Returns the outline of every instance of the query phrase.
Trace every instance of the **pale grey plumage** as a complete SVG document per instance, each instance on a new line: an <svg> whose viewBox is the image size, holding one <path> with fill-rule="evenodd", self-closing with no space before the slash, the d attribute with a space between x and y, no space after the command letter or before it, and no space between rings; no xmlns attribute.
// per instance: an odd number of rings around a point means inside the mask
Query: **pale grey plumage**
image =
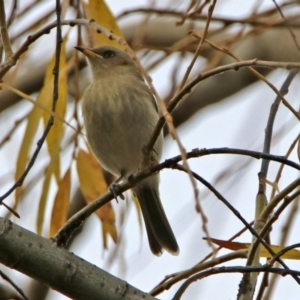
<svg viewBox="0 0 300 300"><path fill-rule="evenodd" d="M143 148L148 142L159 117L155 101L133 61L125 52L113 47L104 46L91 49L80 47L75 48L85 54L93 74L93 81L84 93L82 106L87 138L91 148L102 165L106 169L114 175L127 177L137 171L143 155ZM155 255L161 255L163 248L173 254L177 254L179 250L176 240L164 212L159 196L159 175L154 175L137 184L133 189L139 201L144 218L151 250ZM162 154L163 138L161 134L155 145L153 153L155 159L158 163Z"/></svg>

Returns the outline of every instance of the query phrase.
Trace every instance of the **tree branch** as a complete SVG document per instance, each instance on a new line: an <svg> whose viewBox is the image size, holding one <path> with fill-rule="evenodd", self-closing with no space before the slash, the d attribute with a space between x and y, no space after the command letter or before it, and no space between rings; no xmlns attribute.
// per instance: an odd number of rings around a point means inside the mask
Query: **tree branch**
<svg viewBox="0 0 300 300"><path fill-rule="evenodd" d="M5 12L4 1L5 0L0 0L0 23L1 37L4 48L5 54L5 60L8 60L13 54L7 29Z"/></svg>
<svg viewBox="0 0 300 300"><path fill-rule="evenodd" d="M54 239L59 246L65 245L75 230L82 226L83 222L94 212L105 204L112 200L115 196L110 192L108 192L92 202L70 218L64 226L59 231L55 236ZM236 154L248 156L260 159L264 158L267 159L272 160L286 164L300 171L300 165L293 162L282 157L259 152L240 149L226 148L217 148L215 149L194 149L191 151L186 153L186 159L199 157L214 154ZM162 163L132 175L130 179L119 185L118 190L115 194L119 195L131 188L138 182L160 171L165 168L171 168L181 161L183 156L179 155L177 156L166 160Z"/></svg>
<svg viewBox="0 0 300 300"><path fill-rule="evenodd" d="M49 286L53 289L73 299L82 300L100 300L112 300L116 299L129 300L151 300L156 299L151 296L135 288L119 278L115 277L64 249L58 247L50 240L37 235L19 226L4 218L0 218L0 262L5 265L21 272Z"/></svg>

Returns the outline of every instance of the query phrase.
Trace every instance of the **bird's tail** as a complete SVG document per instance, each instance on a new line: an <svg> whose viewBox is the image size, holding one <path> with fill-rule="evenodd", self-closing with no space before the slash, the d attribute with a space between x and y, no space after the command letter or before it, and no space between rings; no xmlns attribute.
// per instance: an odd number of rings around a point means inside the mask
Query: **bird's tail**
<svg viewBox="0 0 300 300"><path fill-rule="evenodd" d="M133 190L135 194L138 199L143 215L148 237L150 247L153 254L160 256L164 249L176 256L179 252L179 248L177 242L167 218L160 200L158 188L158 177L153 176L148 178L137 185Z"/></svg>

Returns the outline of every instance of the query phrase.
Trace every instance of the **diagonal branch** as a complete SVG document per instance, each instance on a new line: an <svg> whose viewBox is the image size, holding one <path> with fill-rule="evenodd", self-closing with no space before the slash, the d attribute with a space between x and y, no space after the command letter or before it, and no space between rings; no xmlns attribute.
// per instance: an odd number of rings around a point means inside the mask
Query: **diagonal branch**
<svg viewBox="0 0 300 300"><path fill-rule="evenodd" d="M15 224L9 220L0 217L0 243L1 247L0 256L0 262L5 265L21 272L49 286L53 289L73 299L82 300L116 299L131 300L154 300L155 298L137 289L126 282L114 276L64 249L58 247L49 239L44 238Z"/></svg>
<svg viewBox="0 0 300 300"><path fill-rule="evenodd" d="M112 200L115 196L109 191L85 207L70 218L67 222L59 231L54 238L57 244L61 246L66 244L68 240L76 229L78 229L90 215L105 204ZM248 156L258 159L264 158L286 164L300 171L300 165L293 162L282 157L259 152L240 149L228 148L216 148L214 149L194 149L187 153L186 159L200 157L215 154L236 154ZM119 185L117 195L119 195L131 188L138 182L160 171L165 168L173 168L178 162L182 161L182 156L178 155L162 163L145 170L143 170L131 176L130 179Z"/></svg>

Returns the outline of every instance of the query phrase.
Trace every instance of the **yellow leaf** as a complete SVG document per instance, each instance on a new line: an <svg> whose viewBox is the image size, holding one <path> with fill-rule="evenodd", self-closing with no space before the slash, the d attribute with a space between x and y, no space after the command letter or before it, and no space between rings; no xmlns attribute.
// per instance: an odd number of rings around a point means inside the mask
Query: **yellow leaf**
<svg viewBox="0 0 300 300"><path fill-rule="evenodd" d="M36 101L37 105L33 107L28 117L28 121L18 157L15 176L16 182L21 176L23 174L28 162L29 156L33 141L37 131L40 120L43 114L39 106L49 108L52 102L53 86L53 73L52 75L55 59L55 54L52 59L47 68L43 86L38 96ZM15 195L16 206L18 202L22 193L22 187L17 188ZM63 60L65 56L64 51L61 51L61 60Z"/></svg>
<svg viewBox="0 0 300 300"><path fill-rule="evenodd" d="M292 249L282 255L280 258L285 259L287 259L300 260L300 251L295 249ZM260 257L265 257L269 258L271 256L267 249L265 249L262 245L261 253ZM274 245L270 245L270 246L275 253L277 253L284 249L285 247Z"/></svg>
<svg viewBox="0 0 300 300"><path fill-rule="evenodd" d="M74 131L79 133L76 128L69 123L63 118L58 115L58 114L54 112L50 109L43 105L42 103L38 102L32 98L28 95L17 89L13 88L13 87L3 83L0 83L0 88L7 89L15 93L31 103L35 106L47 113L50 117L51 114L53 117L61 122L62 122L74 130Z"/></svg>
<svg viewBox="0 0 300 300"><path fill-rule="evenodd" d="M50 158L50 162L46 170L46 174L44 180L42 194L39 203L37 223L37 233L41 235L43 226L45 210L48 198L49 187L52 174L54 174L57 182L59 181L60 175L60 144L63 134L63 122L54 122L54 123L46 139L48 146ZM60 116L64 117L67 93L65 80L66 82L66 71L65 50L66 36L63 40L60 55L60 65L59 88L58 90L59 96L57 103L57 108ZM54 79L53 70L56 58L56 52L54 54L47 69L43 87L39 95L38 99L40 99L47 108L51 109L53 100L53 93ZM44 110L42 115L45 123L48 122L49 116ZM61 80L63 84L60 84Z"/></svg>
<svg viewBox="0 0 300 300"><path fill-rule="evenodd" d="M103 246L106 250L107 246L107 235L109 234L112 238L115 243L117 242L117 233L115 225L115 214L110 202L109 202L102 207L96 211L97 216L98 216L102 223L102 230Z"/></svg>
<svg viewBox="0 0 300 300"><path fill-rule="evenodd" d="M42 193L39 202L38 214L37 219L37 234L41 234L42 232L44 220L44 214L47 201L48 197L49 188L51 179L51 176L53 172L53 166L50 161L50 163L46 169L46 173L44 179Z"/></svg>
<svg viewBox="0 0 300 300"><path fill-rule="evenodd" d="M50 156L52 160L54 174L57 182L59 182L60 176L60 147L61 141L63 137L64 131L64 124L54 119L54 123L46 139ZM58 93L58 97L56 107L56 112L60 117L64 118L66 110L67 92L67 68L65 51L65 47L67 40L67 34L62 41L61 47L60 58L59 76ZM50 63L51 69L51 75L50 72L45 79L44 86L42 92L46 93L42 95L45 97L46 105L50 110L52 108L53 96L54 76L52 72L55 62L55 58L56 54L55 53ZM43 117L45 126L47 125L49 118L49 114L43 111Z"/></svg>
<svg viewBox="0 0 300 300"><path fill-rule="evenodd" d="M24 172L27 165L32 144L33 141L36 134L42 113L40 109L35 106L31 111L28 117L28 121L19 152L19 153L16 166L15 181L19 180L19 179ZM22 192L22 187L18 187L16 190L15 196L16 204L17 205L21 196ZM36 102L41 101L39 97Z"/></svg>
<svg viewBox="0 0 300 300"><path fill-rule="evenodd" d="M104 194L107 190L107 185L104 177L103 172L98 162L92 153L88 153L80 149L77 158L77 169L79 180L81 190L88 204ZM108 203L96 211L97 216L98 216L102 223L102 227L104 246L106 249L107 245L107 234L110 234L114 241L118 240L117 239L117 233L115 227L115 215L112 207L110 203Z"/></svg>
<svg viewBox="0 0 300 300"><path fill-rule="evenodd" d="M92 153L88 153L80 149L77 158L77 170L79 178L80 185L82 192L85 197L87 202L90 203L103 194L107 191L107 185L101 168L98 162Z"/></svg>
<svg viewBox="0 0 300 300"><path fill-rule="evenodd" d="M54 236L59 229L63 226L67 220L67 214L69 206L70 190L70 172L71 174L70 168L69 168L62 179L60 181L58 185L58 190L54 201L54 205L52 210L52 214L50 228L50 236Z"/></svg>
<svg viewBox="0 0 300 300"><path fill-rule="evenodd" d="M230 241L221 240L212 238L210 238L211 241L221 247L232 250L237 250L250 249L251 245L250 243L242 243ZM295 249L292 249L280 256L280 257L284 259L289 259L300 260L300 251ZM265 257L269 258L271 256L268 250L263 246L262 245L261 250L260 257ZM274 245L269 245L272 250L276 253L277 253L284 249L286 247ZM208 238L204 238L205 240Z"/></svg>
<svg viewBox="0 0 300 300"><path fill-rule="evenodd" d="M118 25L115 18L106 4L104 0L89 0L89 4L85 3L85 9L86 15L88 19L93 19L100 25L112 31L115 35L124 36ZM94 46L107 45L111 45L123 49L123 47L118 43L109 39L104 34L98 33L94 30L91 30L91 33L94 44Z"/></svg>

